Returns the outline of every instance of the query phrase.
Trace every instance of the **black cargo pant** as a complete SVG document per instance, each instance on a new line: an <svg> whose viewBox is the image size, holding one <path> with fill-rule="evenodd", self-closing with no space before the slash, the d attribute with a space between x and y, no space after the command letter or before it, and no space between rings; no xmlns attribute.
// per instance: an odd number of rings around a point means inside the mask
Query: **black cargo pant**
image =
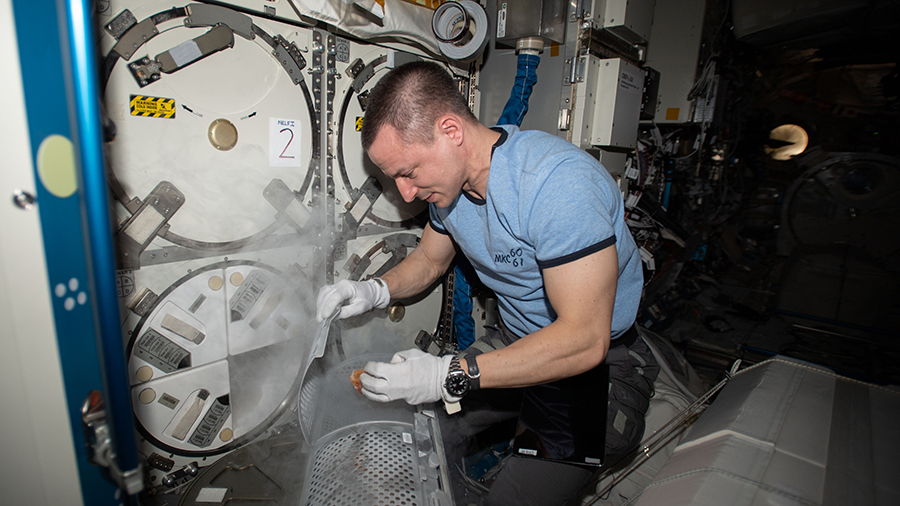
<svg viewBox="0 0 900 506"><path fill-rule="evenodd" d="M660 370L651 352L634 326L627 332L613 341L604 363L609 366L609 387L606 433L606 463L613 463L620 456L632 451L641 441L645 425L644 417L653 393L653 383ZM492 485L486 503L490 505L545 506L566 504L588 480L593 472L592 468L526 458L510 457ZM475 435L495 424L518 416L522 397L520 389L488 389L470 393L463 399L463 411L447 418L443 421L445 446L452 460L475 449L469 447ZM487 334L461 353L461 357L480 354L509 345L518 338L501 325L497 328L489 328Z"/></svg>

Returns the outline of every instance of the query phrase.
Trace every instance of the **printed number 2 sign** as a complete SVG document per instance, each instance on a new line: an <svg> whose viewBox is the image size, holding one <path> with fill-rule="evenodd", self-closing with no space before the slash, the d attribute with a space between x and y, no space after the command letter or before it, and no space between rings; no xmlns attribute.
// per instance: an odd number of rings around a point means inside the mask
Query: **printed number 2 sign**
<svg viewBox="0 0 900 506"><path fill-rule="evenodd" d="M301 154L302 123L298 120L288 119L270 118L269 153L270 166L279 167L300 167L304 165Z"/></svg>

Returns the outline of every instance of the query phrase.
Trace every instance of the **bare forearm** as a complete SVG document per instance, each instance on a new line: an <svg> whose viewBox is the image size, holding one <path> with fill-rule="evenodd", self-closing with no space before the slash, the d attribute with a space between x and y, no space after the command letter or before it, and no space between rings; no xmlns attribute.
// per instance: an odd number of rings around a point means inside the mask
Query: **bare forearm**
<svg viewBox="0 0 900 506"><path fill-rule="evenodd" d="M403 261L383 275L382 279L386 282L392 299L401 299L417 295L433 284L438 278L444 274L455 256L456 251L455 246L449 236L436 232L429 223L423 231L423 235L418 245Z"/></svg>
<svg viewBox="0 0 900 506"><path fill-rule="evenodd" d="M481 388L507 388L522 387L541 384L573 376L591 369L603 361L609 348L609 328L604 332L598 330L580 329L572 329L564 323L557 321L541 330L519 340L507 347L477 356L478 364L481 375L480 382ZM463 364L464 371L468 364Z"/></svg>
<svg viewBox="0 0 900 506"><path fill-rule="evenodd" d="M615 247L611 247L562 265L545 269L542 274L548 299L557 314L557 319L549 325L520 339L509 346L480 356L478 362L481 373L481 385L486 388L504 388L536 385L576 375L591 369L603 361L610 346L611 326L617 279L617 259Z"/></svg>
<svg viewBox="0 0 900 506"><path fill-rule="evenodd" d="M445 272L447 267L434 264L419 249L415 250L396 266L381 277L388 285L391 298L395 300L415 296L429 287Z"/></svg>

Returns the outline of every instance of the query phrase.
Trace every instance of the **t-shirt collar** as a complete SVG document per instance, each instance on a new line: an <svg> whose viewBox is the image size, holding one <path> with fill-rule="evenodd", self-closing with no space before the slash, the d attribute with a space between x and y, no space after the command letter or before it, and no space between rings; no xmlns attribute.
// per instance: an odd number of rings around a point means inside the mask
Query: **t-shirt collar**
<svg viewBox="0 0 900 506"><path fill-rule="evenodd" d="M493 154L496 149L503 144L504 144L508 137L508 131L500 126L489 127L492 130L498 132L501 134L497 141L496 141L492 147L491 155L493 158Z"/></svg>
<svg viewBox="0 0 900 506"><path fill-rule="evenodd" d="M491 157L493 157L494 151L500 146L505 143L508 138L508 134L507 130L498 126L490 127L491 130L501 133L497 141L493 144L491 152ZM463 193L470 202L476 205L485 205L487 200L478 198L470 194L469 192L463 191Z"/></svg>

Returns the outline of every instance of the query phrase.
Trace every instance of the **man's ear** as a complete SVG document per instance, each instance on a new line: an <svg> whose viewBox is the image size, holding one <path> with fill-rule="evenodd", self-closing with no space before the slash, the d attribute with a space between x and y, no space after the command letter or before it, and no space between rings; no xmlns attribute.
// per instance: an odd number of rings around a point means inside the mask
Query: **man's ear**
<svg viewBox="0 0 900 506"><path fill-rule="evenodd" d="M436 136L445 136L456 145L461 145L463 141L465 129L462 120L457 116L453 114L446 114L438 119L436 123Z"/></svg>

